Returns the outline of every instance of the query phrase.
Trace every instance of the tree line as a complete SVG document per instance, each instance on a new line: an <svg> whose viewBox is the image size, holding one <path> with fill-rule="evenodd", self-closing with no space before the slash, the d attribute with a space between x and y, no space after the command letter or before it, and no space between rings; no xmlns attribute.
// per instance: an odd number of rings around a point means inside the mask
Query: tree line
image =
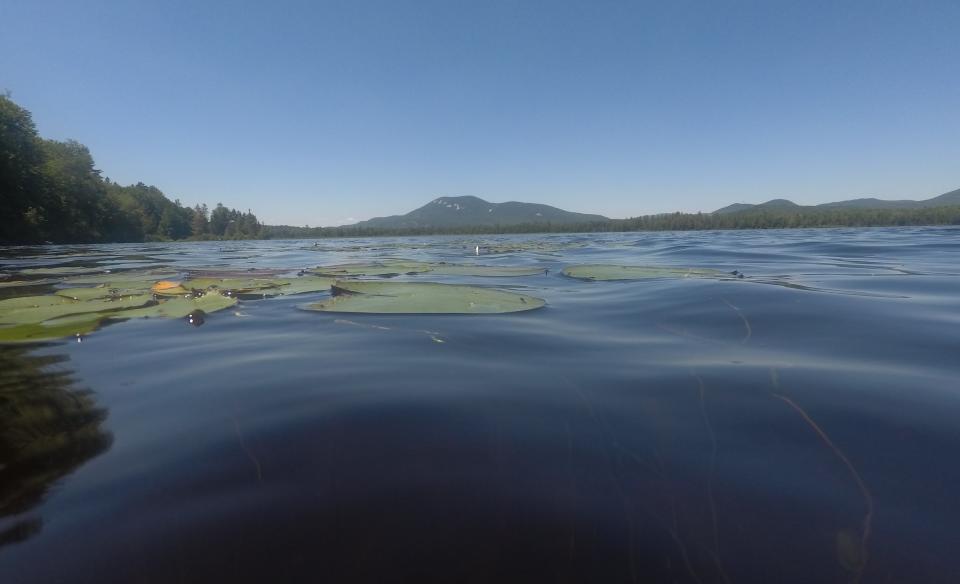
<svg viewBox="0 0 960 584"><path fill-rule="evenodd" d="M71 139L63 142L39 137L30 112L13 102L8 95L0 95L0 244L132 242L196 239L285 239L463 234L552 233L846 227L945 225L960 225L960 206L910 209L811 208L787 209L752 209L729 213L672 213L584 223L530 223L515 225L404 228L263 226L249 209L246 213L219 204L211 210L205 204L189 207L166 197L160 189L141 183L124 186L101 176L87 147Z"/></svg>
<svg viewBox="0 0 960 584"><path fill-rule="evenodd" d="M960 225L960 205L929 208L909 209L866 209L844 208L781 210L748 210L723 214L701 213L671 213L595 222L554 224L550 223L532 223L504 226L389 228L378 228L347 226L323 228L300 228L285 226L281 229L267 226L263 235L267 238L304 238L490 234L561 233L710 230L900 226Z"/></svg>
<svg viewBox="0 0 960 584"><path fill-rule="evenodd" d="M159 241L187 239L255 239L261 237L263 227L251 210L245 213L219 205L211 210L205 205L183 206L179 200L170 201L159 188L141 183L123 186L101 175L87 147L75 140L60 141L45 139L38 135L30 112L13 102L8 95L0 96L0 244L128 242Z"/></svg>

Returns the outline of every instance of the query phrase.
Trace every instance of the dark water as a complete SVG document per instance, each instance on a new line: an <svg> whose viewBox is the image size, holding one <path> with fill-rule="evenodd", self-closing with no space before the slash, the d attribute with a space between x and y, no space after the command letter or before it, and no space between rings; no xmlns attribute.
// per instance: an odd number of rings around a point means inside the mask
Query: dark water
<svg viewBox="0 0 960 584"><path fill-rule="evenodd" d="M569 247L489 255L483 263L550 267L549 275L520 278L429 278L518 288L549 301L542 311L502 316L374 316L309 313L295 308L318 295L242 302L238 309L212 315L197 329L179 321L139 320L111 325L78 342L0 349L0 405L7 420L25 419L27 429L0 428L0 582L205 582L209 581L450 582L956 582L960 573L960 229L898 229L545 236L539 240ZM304 267L379 256L471 262L475 240L425 238L296 242L146 244L1 250L3 270L67 264L120 268L156 266ZM692 266L744 272L745 280L663 280L583 283L558 274L566 264L590 262ZM480 243L531 241L518 238L481 238ZM38 450L22 463L24 447Z"/></svg>

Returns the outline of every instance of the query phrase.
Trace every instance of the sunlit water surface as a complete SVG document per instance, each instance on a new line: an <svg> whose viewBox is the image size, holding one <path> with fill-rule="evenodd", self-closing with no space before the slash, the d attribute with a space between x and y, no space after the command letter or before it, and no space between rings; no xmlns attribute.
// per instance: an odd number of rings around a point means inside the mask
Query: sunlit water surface
<svg viewBox="0 0 960 584"><path fill-rule="evenodd" d="M517 278L418 278L516 289L548 300L545 309L520 314L485 316L387 316L327 314L296 309L323 294L241 302L235 309L210 315L200 328L176 319L118 322L77 341L0 348L0 408L17 417L24 401L40 394L55 425L83 419L83 432L67 431L41 464L13 470L5 463L40 438L0 433L0 582L499 582L956 582L960 573L960 229L910 229L820 230L112 245L0 249L4 272L39 266L294 268L386 257L544 267L548 274ZM565 278L560 269L576 262L716 268L747 278L587 282ZM475 245L548 243L523 251L475 256Z"/></svg>

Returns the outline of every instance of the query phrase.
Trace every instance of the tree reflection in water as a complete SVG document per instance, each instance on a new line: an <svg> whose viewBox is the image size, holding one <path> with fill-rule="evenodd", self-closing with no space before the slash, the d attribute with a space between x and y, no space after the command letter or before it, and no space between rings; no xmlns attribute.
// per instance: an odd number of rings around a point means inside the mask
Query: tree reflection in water
<svg viewBox="0 0 960 584"><path fill-rule="evenodd" d="M108 414L107 409L96 406L92 391L74 387L72 372L58 365L68 360L67 356L32 355L28 349L19 347L0 347L0 546L23 541L39 532L42 527L42 519L29 514L30 510L42 502L50 488L60 479L68 475L87 461L109 449L112 443L112 435L100 428Z"/></svg>

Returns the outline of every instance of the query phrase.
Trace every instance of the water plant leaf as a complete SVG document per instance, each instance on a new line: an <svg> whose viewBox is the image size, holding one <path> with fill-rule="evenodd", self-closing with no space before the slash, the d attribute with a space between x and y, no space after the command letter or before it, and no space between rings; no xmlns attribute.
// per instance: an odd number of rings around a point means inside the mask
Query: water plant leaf
<svg viewBox="0 0 960 584"><path fill-rule="evenodd" d="M59 283L60 279L48 279L24 280L18 280L0 281L0 288L5 288L26 287L33 286L50 285Z"/></svg>
<svg viewBox="0 0 960 584"><path fill-rule="evenodd" d="M111 313L107 316L116 319L141 318L180 318L185 317L198 310L208 313L214 312L234 306L237 302L236 298L225 296L216 292L210 292L197 297L180 297L164 300L154 305Z"/></svg>
<svg viewBox="0 0 960 584"><path fill-rule="evenodd" d="M634 280L660 278L732 278L731 274L716 270L696 268L684 268L649 266L634 266L592 264L588 265L576 265L565 267L562 271L563 275L573 278L592 281Z"/></svg>
<svg viewBox="0 0 960 584"><path fill-rule="evenodd" d="M54 292L55 295L77 301L82 301L119 296L116 289L99 286L97 287L91 287L73 288L59 289Z"/></svg>
<svg viewBox="0 0 960 584"><path fill-rule="evenodd" d="M38 295L34 296L24 296L5 299L0 301L0 320L2 320L3 315L10 311L28 308L34 308L75 303L72 299L62 297L54 295Z"/></svg>
<svg viewBox="0 0 960 584"><path fill-rule="evenodd" d="M72 277L64 279L63 282L68 285L87 285L114 284L118 282L132 282L147 283L146 287L149 288L151 283L166 280L177 280L178 274L167 271L146 270L148 271L133 270L101 274Z"/></svg>
<svg viewBox="0 0 960 584"><path fill-rule="evenodd" d="M141 294L151 293L152 281L124 280L112 280L110 281L96 285L95 288L99 288L105 290L114 292L114 295L119 292L134 294L134 293Z"/></svg>
<svg viewBox="0 0 960 584"><path fill-rule="evenodd" d="M502 277L539 275L545 272L543 268L524 266L501 266L457 264L441 262L433 263L404 260L386 260L381 262L345 264L330 266L322 266L308 270L309 273L333 277L344 277L375 276L387 277L405 274L409 275L431 273L442 275L466 276Z"/></svg>
<svg viewBox="0 0 960 584"><path fill-rule="evenodd" d="M394 276L404 274L412 274L428 272L432 269L428 263L403 260L385 260L380 262L344 264L329 266L321 266L307 270L310 273L323 276L336 277L375 276Z"/></svg>
<svg viewBox="0 0 960 584"><path fill-rule="evenodd" d="M279 286L270 290L270 292L275 292L280 295L292 295L308 293L324 292L330 289L335 280L334 278L313 276L301 276L301 277L286 279L278 279L274 281Z"/></svg>
<svg viewBox="0 0 960 584"><path fill-rule="evenodd" d="M182 284L184 288L201 290L214 289L236 293L248 293L276 287L280 285L274 279L258 278L193 278L185 281Z"/></svg>
<svg viewBox="0 0 960 584"><path fill-rule="evenodd" d="M21 324L38 323L69 315L89 313L105 313L132 308L142 307L154 301L152 296L148 294L144 294L113 298L106 298L83 301L76 301L56 295L14 298L0 302L0 324ZM19 305L26 302L33 303L26 305Z"/></svg>
<svg viewBox="0 0 960 584"><path fill-rule="evenodd" d="M104 318L102 314L94 313L68 316L43 322L22 324L11 326L0 326L0 344L41 342L90 333L97 329Z"/></svg>
<svg viewBox="0 0 960 584"><path fill-rule="evenodd" d="M559 242L537 241L521 241L517 242L503 242L481 243L466 246L468 250L475 250L480 253L477 255L490 254L502 254L521 253L525 252L543 254L553 254L567 249L584 247L587 245L582 242Z"/></svg>
<svg viewBox="0 0 960 584"><path fill-rule="evenodd" d="M492 314L518 312L536 309L545 305L544 300L530 296L483 287L429 283L363 281L348 281L338 280L331 288L334 295L331 299L307 305L303 309L327 312L394 314Z"/></svg>
<svg viewBox="0 0 960 584"><path fill-rule="evenodd" d="M430 273L442 275L465 276L498 277L511 277L540 275L545 273L545 269L537 267L515 266L502 266L455 264L440 263L431 265Z"/></svg>
<svg viewBox="0 0 960 584"><path fill-rule="evenodd" d="M19 270L21 274L30 275L72 275L93 274L102 273L108 270L102 267L73 267L66 266L62 267L50 267L30 268Z"/></svg>
<svg viewBox="0 0 960 584"><path fill-rule="evenodd" d="M211 268L200 267L198 268L190 268L186 271L190 279L208 278L213 279L260 279L271 278L288 273L292 270L285 268L256 268L236 269L209 267Z"/></svg>

